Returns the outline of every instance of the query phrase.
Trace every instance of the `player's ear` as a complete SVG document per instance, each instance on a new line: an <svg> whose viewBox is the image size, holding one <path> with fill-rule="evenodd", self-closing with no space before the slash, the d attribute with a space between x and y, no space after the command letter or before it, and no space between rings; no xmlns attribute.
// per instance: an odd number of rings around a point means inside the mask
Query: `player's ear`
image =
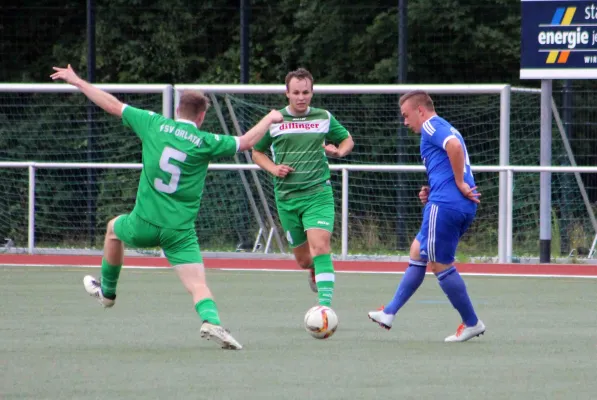
<svg viewBox="0 0 597 400"><path fill-rule="evenodd" d="M202 111L204 112L200 112L195 121L197 127L200 127L202 124L204 120L206 113L206 111Z"/></svg>

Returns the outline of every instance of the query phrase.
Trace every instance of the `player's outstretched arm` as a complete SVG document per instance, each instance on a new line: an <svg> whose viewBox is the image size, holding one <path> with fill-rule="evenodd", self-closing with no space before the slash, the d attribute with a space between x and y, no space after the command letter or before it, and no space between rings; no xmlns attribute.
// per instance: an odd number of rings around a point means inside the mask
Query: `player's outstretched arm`
<svg viewBox="0 0 597 400"><path fill-rule="evenodd" d="M52 80L62 80L76 87L94 103L107 112L118 117L122 117L123 103L110 94L94 86L78 76L72 68L70 64L68 64L67 68L53 67L56 72L51 75Z"/></svg>
<svg viewBox="0 0 597 400"><path fill-rule="evenodd" d="M240 137L239 142L239 150L243 151L251 149L262 138L269 129L270 124L278 123L283 121L283 117L281 113L277 110L273 110L264 117L253 127L242 136Z"/></svg>

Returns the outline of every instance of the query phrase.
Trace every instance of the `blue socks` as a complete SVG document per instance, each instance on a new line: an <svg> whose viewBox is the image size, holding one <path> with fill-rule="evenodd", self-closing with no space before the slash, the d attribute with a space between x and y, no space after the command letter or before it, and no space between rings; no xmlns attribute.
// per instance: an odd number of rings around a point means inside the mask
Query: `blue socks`
<svg viewBox="0 0 597 400"><path fill-rule="evenodd" d="M464 282L462 278L454 266L452 266L437 275L438 283L446 295L453 306L459 313L463 322L467 326L475 326L478 320ZM385 306L383 311L387 314L395 315L404 305L421 285L425 277L427 262L421 261L409 260L409 264L392 300Z"/></svg>
<svg viewBox="0 0 597 400"><path fill-rule="evenodd" d="M437 274L438 283L446 295L453 306L459 313L464 324L469 327L477 325L478 320L464 282L462 278L454 266L453 266Z"/></svg>
<svg viewBox="0 0 597 400"><path fill-rule="evenodd" d="M404 305L421 285L425 277L427 262L421 261L409 260L409 264L392 300L384 308L384 312L387 314L396 314L400 308Z"/></svg>

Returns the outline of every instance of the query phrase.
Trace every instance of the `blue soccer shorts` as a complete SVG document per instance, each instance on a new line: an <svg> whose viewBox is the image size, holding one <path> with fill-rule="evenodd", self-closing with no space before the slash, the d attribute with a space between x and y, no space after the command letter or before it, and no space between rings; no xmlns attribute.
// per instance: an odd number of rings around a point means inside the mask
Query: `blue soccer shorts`
<svg viewBox="0 0 597 400"><path fill-rule="evenodd" d="M464 213L460 211L454 210L435 204L427 203L424 208L422 225L416 238L420 243L420 255L423 260L447 264L454 263L456 250L460 239L474 220L475 214Z"/></svg>

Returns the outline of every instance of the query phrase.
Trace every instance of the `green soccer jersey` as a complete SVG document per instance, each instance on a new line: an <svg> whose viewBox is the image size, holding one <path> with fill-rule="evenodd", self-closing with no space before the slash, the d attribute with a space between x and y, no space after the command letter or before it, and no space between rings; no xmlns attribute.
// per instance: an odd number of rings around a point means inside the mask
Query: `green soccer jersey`
<svg viewBox="0 0 597 400"><path fill-rule="evenodd" d="M176 121L155 113L125 105L122 114L123 123L134 131L142 141L142 159L143 167L140 178L134 212L143 219L158 226L173 229L185 229L192 228L198 213L209 162L216 157L234 155L238 149L238 138L213 134L199 130L193 122L180 119Z"/></svg>
<svg viewBox="0 0 597 400"><path fill-rule="evenodd" d="M284 122L271 125L269 130L263 138L254 147L257 151L264 152L269 148L272 154L273 161L277 164L285 164L295 169L284 178L274 177L275 190L276 198L282 200L299 197L323 189L323 183L330 179L330 173L327 159L323 146L324 141L339 143L349 137L349 133L327 110L310 107L305 115L299 116L293 116L287 107L279 111L284 115Z"/></svg>

